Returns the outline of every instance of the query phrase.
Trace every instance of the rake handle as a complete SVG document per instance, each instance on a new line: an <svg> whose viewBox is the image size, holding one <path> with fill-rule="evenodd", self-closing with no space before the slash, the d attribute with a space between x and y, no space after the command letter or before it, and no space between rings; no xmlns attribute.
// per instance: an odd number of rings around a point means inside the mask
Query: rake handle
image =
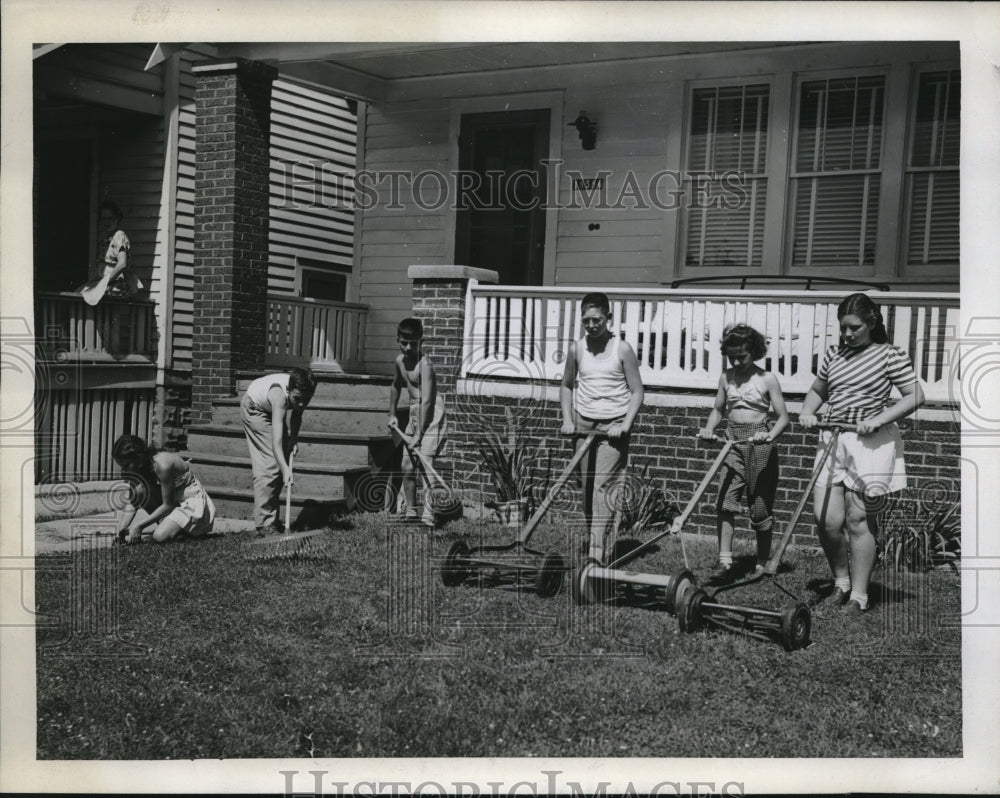
<svg viewBox="0 0 1000 798"><path fill-rule="evenodd" d="M284 525L286 534L290 533L290 524L292 484L293 480L291 479L286 487L286 495ZM293 450L289 455L288 462L290 473L293 469L294 453Z"/></svg>

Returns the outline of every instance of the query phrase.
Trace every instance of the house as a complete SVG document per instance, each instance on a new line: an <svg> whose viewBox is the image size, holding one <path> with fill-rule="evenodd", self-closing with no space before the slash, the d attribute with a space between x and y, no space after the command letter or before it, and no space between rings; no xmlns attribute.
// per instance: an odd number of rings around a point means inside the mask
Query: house
<svg viewBox="0 0 1000 798"><path fill-rule="evenodd" d="M395 324L414 311L428 322L430 349L445 367L444 383L456 396L455 472L476 472L474 423L504 423L504 408L531 406L534 420L552 417L562 350L576 334L575 302L585 289L608 289L620 330L636 349L651 393L648 435L685 435L704 409L722 363L717 341L724 323L746 317L770 337L769 365L792 395L807 390L819 355L836 334L835 303L848 290L878 290L894 340L913 354L928 396L945 410L925 417L919 433L942 461L920 462L928 478L957 477L957 428L951 415L957 371L945 359L957 321L959 276L959 50L957 42L894 42L708 42L400 44L277 43L102 46L67 45L40 54L35 63L39 140L58 135L72 114L100 118L105 158L97 170L75 172L75 198L49 196L47 174L66 172L67 147L36 146L37 220L110 194L129 193L136 260L149 270L150 301L134 304L78 378L94 401L75 405L53 400L45 431L145 429L159 442L183 444L187 432L230 413L239 380L266 367L308 362L316 368L363 373L377 392L396 352ZM691 482L696 465L648 449L664 478ZM92 454L109 436L96 433L86 442L74 433L89 464L109 465ZM93 329L112 329L112 303L93 317ZM71 297L41 301L62 319ZM68 479L74 470L59 462L48 473ZM92 224L74 232L81 249ZM316 490L332 475L319 469ZM91 344L77 337L72 354ZM61 105L67 95L86 108Z"/></svg>

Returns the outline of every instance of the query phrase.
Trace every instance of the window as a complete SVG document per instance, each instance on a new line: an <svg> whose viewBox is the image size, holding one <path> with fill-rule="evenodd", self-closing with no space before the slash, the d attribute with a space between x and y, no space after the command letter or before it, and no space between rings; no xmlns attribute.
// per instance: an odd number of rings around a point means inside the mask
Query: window
<svg viewBox="0 0 1000 798"><path fill-rule="evenodd" d="M906 204L905 263L912 265L950 265L959 263L959 149L960 127L960 74L958 70L922 72L918 77L906 173Z"/></svg>
<svg viewBox="0 0 1000 798"><path fill-rule="evenodd" d="M881 171L880 157L882 146L885 91L883 75L807 81L801 84L789 202L792 218L791 267L798 268L863 267L870 271L874 269L876 233Z"/></svg>
<svg viewBox="0 0 1000 798"><path fill-rule="evenodd" d="M770 86L763 84L697 89L692 92L691 122L686 163L687 212L684 233L685 266L690 267L761 267L764 232L768 119Z"/></svg>
<svg viewBox="0 0 1000 798"><path fill-rule="evenodd" d="M345 302L348 297L350 268L329 261L301 256L295 258L295 294L305 298L336 302Z"/></svg>

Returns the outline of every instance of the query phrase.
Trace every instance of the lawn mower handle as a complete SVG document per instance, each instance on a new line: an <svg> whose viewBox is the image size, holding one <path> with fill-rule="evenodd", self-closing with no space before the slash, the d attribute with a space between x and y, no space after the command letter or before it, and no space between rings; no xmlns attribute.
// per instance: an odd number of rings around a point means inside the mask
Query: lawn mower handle
<svg viewBox="0 0 1000 798"><path fill-rule="evenodd" d="M815 464L810 478L777 547L764 568L764 573L770 576L776 574L782 557L807 502L818 480L821 471L825 463L836 447L840 433L847 425L834 424L828 427L833 430L833 434L824 448L819 461Z"/></svg>

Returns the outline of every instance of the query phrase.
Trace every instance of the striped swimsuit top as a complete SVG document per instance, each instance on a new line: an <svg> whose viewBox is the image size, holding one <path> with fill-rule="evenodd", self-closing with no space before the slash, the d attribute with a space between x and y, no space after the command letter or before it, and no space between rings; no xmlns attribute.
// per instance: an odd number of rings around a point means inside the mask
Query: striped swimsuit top
<svg viewBox="0 0 1000 798"><path fill-rule="evenodd" d="M896 345L872 343L860 350L843 345L836 345L828 349L820 366L817 377L827 382L827 403L826 420L854 423L876 416L889 404L891 389L915 384L917 377L907 354Z"/></svg>

